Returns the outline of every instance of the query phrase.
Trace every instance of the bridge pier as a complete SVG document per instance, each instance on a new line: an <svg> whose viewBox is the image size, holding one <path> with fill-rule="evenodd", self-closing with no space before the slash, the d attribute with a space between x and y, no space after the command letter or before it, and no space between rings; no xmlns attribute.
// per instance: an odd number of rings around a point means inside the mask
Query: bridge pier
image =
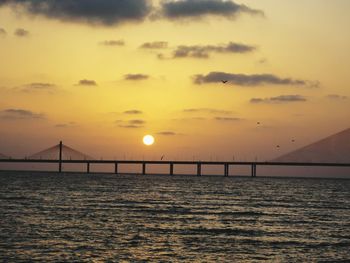
<svg viewBox="0 0 350 263"><path fill-rule="evenodd" d="M90 164L91 163L87 162L87 173L90 173Z"/></svg>
<svg viewBox="0 0 350 263"><path fill-rule="evenodd" d="M170 174L171 176L174 175L174 164L172 163L170 163Z"/></svg>
<svg viewBox="0 0 350 263"><path fill-rule="evenodd" d="M256 177L256 164L252 164L251 167L251 175L252 177Z"/></svg>
<svg viewBox="0 0 350 263"><path fill-rule="evenodd" d="M62 171L62 151L63 145L62 141L60 141L59 146L59 173L63 172Z"/></svg>
<svg viewBox="0 0 350 263"><path fill-rule="evenodd" d="M118 163L116 161L115 166L115 174L118 174Z"/></svg>
<svg viewBox="0 0 350 263"><path fill-rule="evenodd" d="M224 164L224 176L227 177L229 176L229 164L225 163L227 164Z"/></svg>
<svg viewBox="0 0 350 263"><path fill-rule="evenodd" d="M146 164L144 161L142 164L142 174L145 175L146 175Z"/></svg>
<svg viewBox="0 0 350 263"><path fill-rule="evenodd" d="M197 176L201 176L202 175L201 170L201 163L197 163Z"/></svg>

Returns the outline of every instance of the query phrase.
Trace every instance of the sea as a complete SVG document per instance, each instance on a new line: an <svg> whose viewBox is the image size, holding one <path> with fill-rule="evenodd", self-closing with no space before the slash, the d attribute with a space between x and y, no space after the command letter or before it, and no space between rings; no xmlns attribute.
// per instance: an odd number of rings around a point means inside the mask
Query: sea
<svg viewBox="0 0 350 263"><path fill-rule="evenodd" d="M244 177L194 176L83 174L76 173L66 174L35 172L0 172L0 262L350 262L350 180L341 179Z"/></svg>

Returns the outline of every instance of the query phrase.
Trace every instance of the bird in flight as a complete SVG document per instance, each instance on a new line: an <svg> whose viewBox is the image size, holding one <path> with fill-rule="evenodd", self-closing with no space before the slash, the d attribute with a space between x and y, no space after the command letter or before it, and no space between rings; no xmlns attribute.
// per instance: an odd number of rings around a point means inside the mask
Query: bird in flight
<svg viewBox="0 0 350 263"><path fill-rule="evenodd" d="M228 82L227 80L221 80L223 84L224 82L224 84Z"/></svg>
<svg viewBox="0 0 350 263"><path fill-rule="evenodd" d="M278 148L280 148L280 145L275 146Z"/></svg>
<svg viewBox="0 0 350 263"><path fill-rule="evenodd" d="M260 125L260 122L257 122L257 125Z"/></svg>
<svg viewBox="0 0 350 263"><path fill-rule="evenodd" d="M294 138L293 140L292 138L292 142L295 142Z"/></svg>

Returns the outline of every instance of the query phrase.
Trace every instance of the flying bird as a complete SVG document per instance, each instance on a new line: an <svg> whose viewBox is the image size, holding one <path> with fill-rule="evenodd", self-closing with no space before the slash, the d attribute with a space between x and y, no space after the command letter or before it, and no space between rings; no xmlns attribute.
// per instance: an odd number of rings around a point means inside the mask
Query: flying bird
<svg viewBox="0 0 350 263"><path fill-rule="evenodd" d="M221 80L223 84L224 82L224 84L228 82L227 80Z"/></svg>
<svg viewBox="0 0 350 263"><path fill-rule="evenodd" d="M293 140L292 138L292 142L295 142L294 138Z"/></svg>
<svg viewBox="0 0 350 263"><path fill-rule="evenodd" d="M257 122L257 125L260 125L260 122Z"/></svg>
<svg viewBox="0 0 350 263"><path fill-rule="evenodd" d="M275 146L278 148L280 148L280 145Z"/></svg>

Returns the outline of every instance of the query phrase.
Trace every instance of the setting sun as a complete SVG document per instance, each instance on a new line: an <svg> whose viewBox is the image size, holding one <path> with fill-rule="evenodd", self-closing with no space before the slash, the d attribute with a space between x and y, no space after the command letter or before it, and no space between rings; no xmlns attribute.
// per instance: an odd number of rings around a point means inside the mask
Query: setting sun
<svg viewBox="0 0 350 263"><path fill-rule="evenodd" d="M143 143L148 146L153 145L155 140L153 136L151 135L145 135L143 138Z"/></svg>

